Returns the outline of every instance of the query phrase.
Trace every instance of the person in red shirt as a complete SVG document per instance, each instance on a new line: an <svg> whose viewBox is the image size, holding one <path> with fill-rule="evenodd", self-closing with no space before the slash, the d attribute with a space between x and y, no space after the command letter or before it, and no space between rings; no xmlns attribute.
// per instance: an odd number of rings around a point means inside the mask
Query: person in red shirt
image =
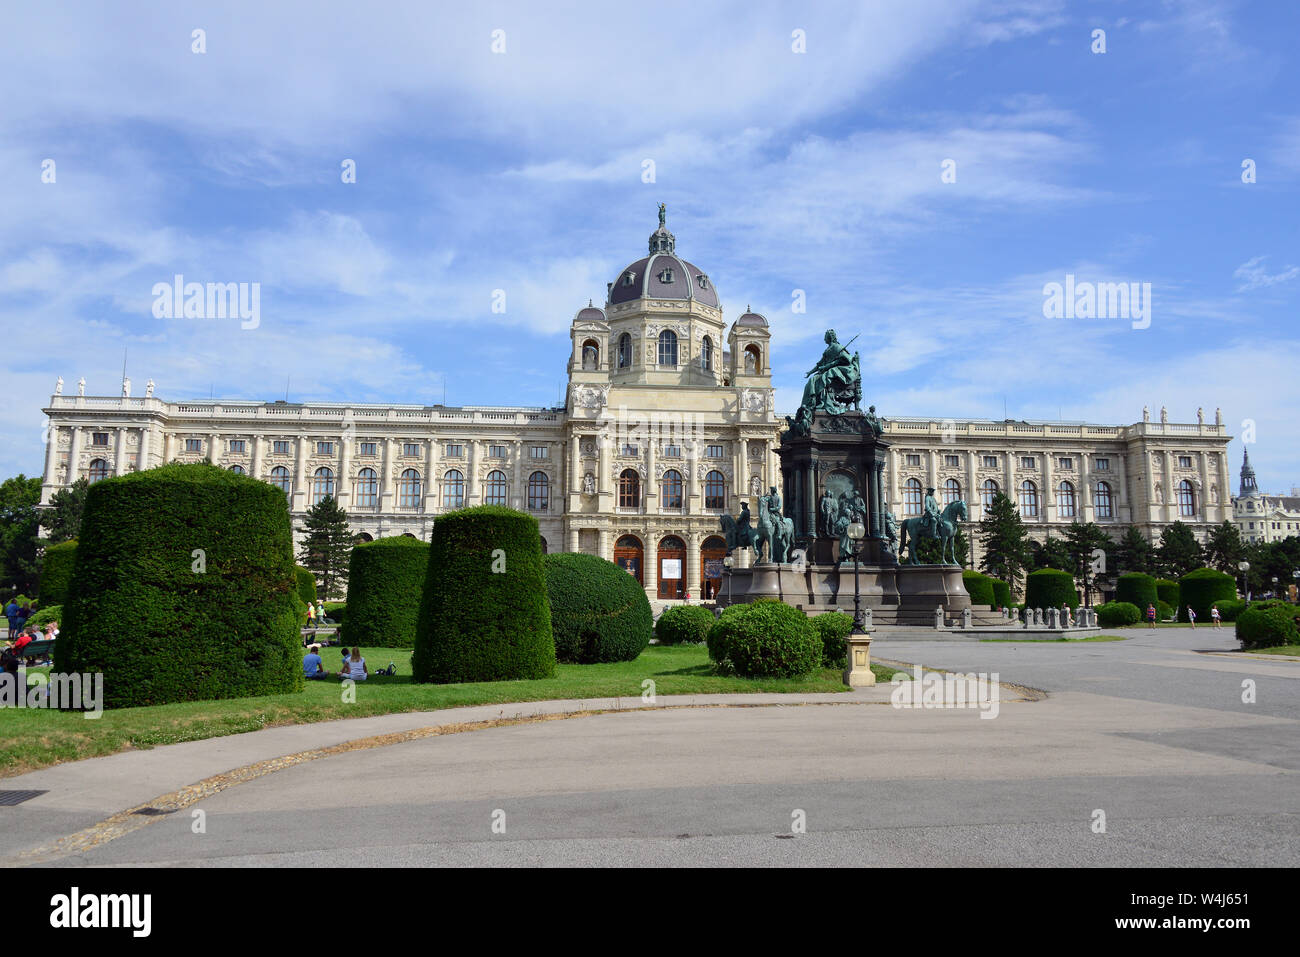
<svg viewBox="0 0 1300 957"><path fill-rule="evenodd" d="M1156 629L1157 612L1155 606L1148 604L1147 617L1150 629Z"/></svg>

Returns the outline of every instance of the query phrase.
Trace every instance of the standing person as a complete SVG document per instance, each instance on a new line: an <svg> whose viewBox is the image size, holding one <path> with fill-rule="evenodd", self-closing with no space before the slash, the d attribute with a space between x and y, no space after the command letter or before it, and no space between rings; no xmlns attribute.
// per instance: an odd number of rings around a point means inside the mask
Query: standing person
<svg viewBox="0 0 1300 957"><path fill-rule="evenodd" d="M23 629L28 619L32 613L30 602L25 602L19 607L17 619L19 631Z"/></svg>
<svg viewBox="0 0 1300 957"><path fill-rule="evenodd" d="M315 607L310 601L307 605L307 627L314 627L316 614Z"/></svg>
<svg viewBox="0 0 1300 957"><path fill-rule="evenodd" d="M316 620L319 625L324 623L326 617L323 602L318 600L316 607Z"/></svg>
<svg viewBox="0 0 1300 957"><path fill-rule="evenodd" d="M1157 611L1154 605L1149 604L1146 612L1149 628L1153 630L1156 629Z"/></svg>
<svg viewBox="0 0 1300 957"><path fill-rule="evenodd" d="M4 608L3 613L7 620L8 628L8 632L7 637L12 639L18 629L18 617L19 607L15 601L11 598Z"/></svg>
<svg viewBox="0 0 1300 957"><path fill-rule="evenodd" d="M1187 612L1190 624L1193 629L1195 628L1196 616L1194 609L1189 605L1187 607Z"/></svg>
<svg viewBox="0 0 1300 957"><path fill-rule="evenodd" d="M1216 603L1216 605L1212 606L1211 612L1211 616L1213 623L1213 627L1216 629L1221 629L1221 614L1218 608Z"/></svg>

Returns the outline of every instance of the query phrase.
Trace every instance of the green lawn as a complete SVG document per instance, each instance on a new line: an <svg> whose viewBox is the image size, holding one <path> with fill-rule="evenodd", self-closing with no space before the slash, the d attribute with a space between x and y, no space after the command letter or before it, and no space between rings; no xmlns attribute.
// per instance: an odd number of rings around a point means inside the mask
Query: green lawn
<svg viewBox="0 0 1300 957"><path fill-rule="evenodd" d="M795 693L848 691L838 670L822 670L804 679L751 679L715 676L703 645L651 646L633 662L589 665L559 665L555 679L441 685L413 684L410 675L410 649L362 648L370 670L395 662L399 673L391 678L375 677L356 686L356 703L343 703L339 681L309 681L301 694L183 703L105 711L99 719L88 720L80 714L33 709L0 709L0 778L57 763L110 754L129 748L142 748L251 731L273 726L475 705L570 698L641 697L643 680L652 679L658 695L764 692ZM341 650L327 647L321 653L326 667L337 672L341 666ZM894 670L873 664L878 681L887 684Z"/></svg>
<svg viewBox="0 0 1300 957"><path fill-rule="evenodd" d="M1254 654L1266 654L1297 657L1300 657L1300 645L1285 645L1273 647L1256 649L1244 649L1245 653Z"/></svg>

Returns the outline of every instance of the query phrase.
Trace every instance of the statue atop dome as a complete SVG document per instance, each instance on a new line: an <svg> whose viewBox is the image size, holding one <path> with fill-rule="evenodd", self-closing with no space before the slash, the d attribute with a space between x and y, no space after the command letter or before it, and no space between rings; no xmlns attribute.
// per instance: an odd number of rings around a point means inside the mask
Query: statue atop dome
<svg viewBox="0 0 1300 957"><path fill-rule="evenodd" d="M660 228L666 228L666 205L661 202L658 207L658 219Z"/></svg>

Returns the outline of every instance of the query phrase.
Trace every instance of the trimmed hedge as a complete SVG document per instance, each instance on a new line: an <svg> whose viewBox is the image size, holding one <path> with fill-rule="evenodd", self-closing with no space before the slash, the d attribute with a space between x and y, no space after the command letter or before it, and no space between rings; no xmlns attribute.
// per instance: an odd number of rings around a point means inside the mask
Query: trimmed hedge
<svg viewBox="0 0 1300 957"><path fill-rule="evenodd" d="M533 516L501 506L487 505L462 509L438 518L434 526L412 661L413 680L440 683L533 679L554 677L556 655L538 525Z"/></svg>
<svg viewBox="0 0 1300 957"><path fill-rule="evenodd" d="M1165 621L1171 619L1176 619L1178 616L1178 610L1163 600L1157 600L1157 617L1159 621Z"/></svg>
<svg viewBox="0 0 1300 957"><path fill-rule="evenodd" d="M77 549L76 539L49 546L45 551L42 563L39 584L40 602L42 606L60 605L66 602L68 586L71 580Z"/></svg>
<svg viewBox="0 0 1300 957"><path fill-rule="evenodd" d="M430 546L416 538L400 535L358 544L351 550L348 574L348 601L353 613L343 621L340 633L342 644L350 646L413 647L424 582L428 571Z"/></svg>
<svg viewBox="0 0 1300 957"><path fill-rule="evenodd" d="M660 644L668 645L686 642L700 642L705 640L716 618L709 610L702 607L684 605L671 607L664 611L654 626L654 634Z"/></svg>
<svg viewBox="0 0 1300 957"><path fill-rule="evenodd" d="M1234 600L1238 596L1234 576L1206 567L1189 572L1180 579L1179 586L1181 604L1177 606L1180 621L1188 621L1187 606L1191 606L1200 622L1209 620L1211 606L1218 600Z"/></svg>
<svg viewBox="0 0 1300 957"><path fill-rule="evenodd" d="M296 586L298 594L304 603L315 605L317 598L317 588L314 574L311 570L299 565L295 565Z"/></svg>
<svg viewBox="0 0 1300 957"><path fill-rule="evenodd" d="M1240 613L1236 621L1236 636L1244 648L1269 647L1300 644L1300 632L1293 611L1279 605L1253 604Z"/></svg>
<svg viewBox="0 0 1300 957"><path fill-rule="evenodd" d="M26 623L28 625L34 625L43 629L46 623L52 621L62 623L62 605L49 605L34 613L30 616Z"/></svg>
<svg viewBox="0 0 1300 957"><path fill-rule="evenodd" d="M842 612L828 612L814 616L810 619L822 642L822 650L821 667L847 669L847 637L853 630L853 616Z"/></svg>
<svg viewBox="0 0 1300 957"><path fill-rule="evenodd" d="M574 553L545 554L542 560L550 608L550 620L557 661L582 664L634 660L645 650L654 629L653 613L643 588L634 577L618 566L598 556ZM703 613L712 621L712 616L701 608L684 609Z"/></svg>
<svg viewBox="0 0 1300 957"><path fill-rule="evenodd" d="M1248 605L1244 600L1236 599L1230 600L1219 600L1214 603L1219 609L1222 622L1235 622Z"/></svg>
<svg viewBox="0 0 1300 957"><path fill-rule="evenodd" d="M1068 572L1055 569L1046 568L1031 572L1026 579L1026 607L1044 609L1051 607L1059 608L1064 604L1073 609L1078 607L1079 602L1072 575Z"/></svg>
<svg viewBox="0 0 1300 957"><path fill-rule="evenodd" d="M768 602L757 601L746 606L735 606L737 611L721 616L710 631L709 642L711 656L717 651L720 656L714 658L721 673L732 673L746 677L797 677L811 674L821 663L823 648L820 636L803 612L778 601Z"/></svg>
<svg viewBox="0 0 1300 957"><path fill-rule="evenodd" d="M268 483L206 464L170 464L97 482L88 488L72 581L58 639L57 662L60 672L103 672L105 707L123 707L296 692L302 689L301 642L298 627L291 524L285 496Z"/></svg>
<svg viewBox="0 0 1300 957"><path fill-rule="evenodd" d="M1156 581L1154 577L1144 573L1136 572L1119 575L1114 600L1133 604L1141 610L1144 616L1148 606L1155 605L1159 598Z"/></svg>
<svg viewBox="0 0 1300 957"><path fill-rule="evenodd" d="M972 605L983 605L992 608L995 602L993 579L981 573L971 570L963 570L962 575L963 585L968 593Z"/></svg>
<svg viewBox="0 0 1300 957"><path fill-rule="evenodd" d="M994 593L994 598L995 608L1000 608L1004 609L1010 607L1012 602L1011 590L1009 584L999 579L991 579Z"/></svg>
<svg viewBox="0 0 1300 957"><path fill-rule="evenodd" d="M1102 627L1122 627L1135 624L1142 620L1143 611L1134 604L1127 602L1112 601L1096 607L1098 622Z"/></svg>
<svg viewBox="0 0 1300 957"><path fill-rule="evenodd" d="M1178 581L1157 578L1156 585L1158 600L1167 604L1173 609L1180 609L1180 590Z"/></svg>
<svg viewBox="0 0 1300 957"><path fill-rule="evenodd" d="M337 623L343 623L346 610L346 601L336 601L334 602L324 602L325 617ZM420 586L422 589L423 577L421 579Z"/></svg>

